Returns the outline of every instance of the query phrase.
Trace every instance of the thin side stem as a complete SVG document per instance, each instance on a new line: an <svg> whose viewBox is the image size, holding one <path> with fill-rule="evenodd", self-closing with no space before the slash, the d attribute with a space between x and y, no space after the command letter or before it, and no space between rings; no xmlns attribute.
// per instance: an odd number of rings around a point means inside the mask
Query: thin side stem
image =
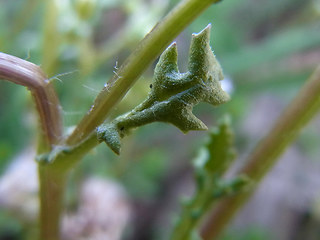
<svg viewBox="0 0 320 240"><path fill-rule="evenodd" d="M202 229L201 234L204 240L209 240L216 239L231 219L240 208L254 192L255 188L264 176L267 174L277 161L279 157L294 140L300 131L318 112L320 108L320 66L319 66L289 106L277 120L269 134L261 141L249 156L246 165L237 173L246 175L255 182L255 187L248 191L229 198L224 199L221 203L216 206L208 220Z"/></svg>
<svg viewBox="0 0 320 240"><path fill-rule="evenodd" d="M90 150L97 146L100 142L98 141L96 133L92 133L89 137L79 144L72 147L73 148L68 148L56 149L57 151L56 152L52 152L52 155L50 155L48 160L51 162L50 165L51 166L57 170L64 171L68 171L74 167Z"/></svg>
<svg viewBox="0 0 320 240"><path fill-rule="evenodd" d="M52 76L56 73L57 65L58 65L59 47L61 35L58 30L58 10L57 1L53 0L46 0L45 3L45 13L43 21L44 21L43 27L43 39L42 54L43 52L42 61L42 67L44 71L48 76Z"/></svg>
<svg viewBox="0 0 320 240"><path fill-rule="evenodd" d="M67 145L73 145L78 143L84 139L97 127L104 121L112 109L123 97L142 73L154 60L184 28L202 12L213 3L217 2L219 0L185 0L175 8L159 23L151 31L138 46L134 52L132 53L114 76L108 83L106 87L102 90L95 100L94 104L88 113L83 118L67 141Z"/></svg>

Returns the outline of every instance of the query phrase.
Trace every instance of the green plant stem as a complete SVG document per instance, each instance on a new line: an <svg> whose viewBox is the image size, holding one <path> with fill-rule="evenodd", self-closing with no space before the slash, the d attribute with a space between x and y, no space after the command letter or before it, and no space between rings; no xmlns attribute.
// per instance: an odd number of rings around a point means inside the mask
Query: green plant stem
<svg viewBox="0 0 320 240"><path fill-rule="evenodd" d="M78 143L85 139L97 127L104 121L112 109L123 97L142 73L154 60L184 28L202 12L213 3L217 2L219 0L186 0L182 2L175 8L159 23L151 31L138 46L134 52L127 59L107 85L100 93L97 97L91 109L84 117L77 126L75 130L67 140L67 145L73 145Z"/></svg>
<svg viewBox="0 0 320 240"><path fill-rule="evenodd" d="M57 170L63 171L67 171L73 168L89 151L100 143L97 138L97 137L96 133L92 133L86 140L77 145L72 147L73 148L65 148L57 149L50 154L47 159L50 163L50 166L56 169Z"/></svg>
<svg viewBox="0 0 320 240"><path fill-rule="evenodd" d="M40 128L38 136L38 147L37 154L43 154L52 150L52 148L60 143L62 136L62 121L60 113L60 107L58 99L52 85L47 79L40 67L27 61L21 59L4 53L0 53L0 78L27 87L32 94L36 106L40 121ZM41 227L40 234L40 240L59 240L59 217L62 209L63 195L66 175L64 170L60 168L57 172L55 167L51 165L44 165L38 164L40 188L40 223Z"/></svg>
<svg viewBox="0 0 320 240"><path fill-rule="evenodd" d="M247 175L255 184L253 188L249 191L241 193L233 197L227 198L217 205L203 227L201 233L204 240L208 240L217 239L217 238L227 224L235 214L254 192L256 187L263 177L267 174L277 161L279 157L294 140L300 131L316 114L320 108L320 65L315 71L296 97L275 123L274 126L268 135L260 142L249 156L246 165L237 173Z"/></svg>
<svg viewBox="0 0 320 240"><path fill-rule="evenodd" d="M42 50L43 54L42 59L42 68L48 76L53 76L56 72L58 62L59 52L59 48L60 40L61 36L58 30L58 10L57 1L53 0L45 1L45 8L46 8L44 17L43 40L43 45Z"/></svg>
<svg viewBox="0 0 320 240"><path fill-rule="evenodd" d="M34 15L34 13L37 8L39 4L39 0L26 0L28 1L24 1L22 6L19 11L18 14L16 14L15 20L11 27L10 28L11 32L10 33L10 38L8 39L15 39L17 34L21 33Z"/></svg>
<svg viewBox="0 0 320 240"><path fill-rule="evenodd" d="M40 183L40 236L39 240L60 240L60 220L61 214L63 207L63 199L65 187L66 179L67 175L65 171L57 170L49 165L38 164L38 167Z"/></svg>

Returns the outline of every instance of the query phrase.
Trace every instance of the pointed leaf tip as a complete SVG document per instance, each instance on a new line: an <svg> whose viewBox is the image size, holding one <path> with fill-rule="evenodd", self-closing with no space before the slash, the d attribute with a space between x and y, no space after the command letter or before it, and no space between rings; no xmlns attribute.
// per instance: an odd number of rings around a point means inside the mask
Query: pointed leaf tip
<svg viewBox="0 0 320 240"><path fill-rule="evenodd" d="M177 127L184 133L186 133L190 131L195 131L195 130L199 131L204 130L208 130L207 126L190 111L186 111L184 110L180 112L178 111L177 110L175 114L172 114L173 118L168 122L170 122Z"/></svg>
<svg viewBox="0 0 320 240"><path fill-rule="evenodd" d="M174 42L162 53L155 69L154 77L150 92L146 100L128 113L118 117L110 123L103 124L104 127L97 130L99 140L104 142L117 154L119 154L121 145L121 139L125 136L129 134L130 130L156 121L161 122L167 122L173 124L184 133L194 130L208 130L207 126L192 113L193 107L201 102L206 102L216 106L227 101L229 97L222 89L219 80L222 79L222 70L213 53L209 44L210 38L211 23L198 34L193 34L192 40L190 48L188 72L183 74L179 72L177 64L178 57L177 44ZM228 159L230 154L227 151Z"/></svg>
<svg viewBox="0 0 320 240"><path fill-rule="evenodd" d="M209 42L210 38L211 28L211 24L208 24L203 30L198 33L196 33L192 34L193 39L201 39L205 40Z"/></svg>
<svg viewBox="0 0 320 240"><path fill-rule="evenodd" d="M155 75L159 75L160 76L165 74L169 72L178 72L178 67L177 63L178 57L177 45L174 41L161 55L158 63L156 66L155 71Z"/></svg>
<svg viewBox="0 0 320 240"><path fill-rule="evenodd" d="M110 124L104 124L100 126L96 129L98 140L102 142L103 141L109 146L112 151L118 155L120 155L121 143L120 136L115 126L114 126Z"/></svg>
<svg viewBox="0 0 320 240"><path fill-rule="evenodd" d="M177 47L177 43L176 42L172 42L168 47L169 48L173 47Z"/></svg>
<svg viewBox="0 0 320 240"><path fill-rule="evenodd" d="M168 46L166 50L161 54L159 62L166 62L174 64L178 63L177 62L178 55L177 46L176 42L173 42L172 44Z"/></svg>
<svg viewBox="0 0 320 240"><path fill-rule="evenodd" d="M210 24L200 32L197 34L193 34L193 36L191 42L189 56L189 66L188 68L190 72L200 76L201 74L202 76L211 71L210 69L211 67L216 65L216 60L210 46L210 34L211 26Z"/></svg>

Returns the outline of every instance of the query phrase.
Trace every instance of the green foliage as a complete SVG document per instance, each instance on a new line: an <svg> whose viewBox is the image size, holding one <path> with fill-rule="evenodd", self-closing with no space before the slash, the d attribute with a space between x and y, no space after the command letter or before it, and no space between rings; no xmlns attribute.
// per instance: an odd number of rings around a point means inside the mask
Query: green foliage
<svg viewBox="0 0 320 240"><path fill-rule="evenodd" d="M297 27L284 30L271 36L265 40L257 44L244 47L236 52L227 54L223 57L222 62L223 66L228 66L228 71L231 73L237 73L242 72L260 65L263 63L274 61L283 58L283 56L288 56L291 54L310 48L319 46L320 41L320 37L317 30L320 23L316 22L302 27ZM305 38L306 34L309 38Z"/></svg>
<svg viewBox="0 0 320 240"><path fill-rule="evenodd" d="M216 174L220 177L228 167L231 161L235 159L236 154L234 149L232 148L233 140L233 134L230 128L230 119L227 117L220 123L219 128L213 128L210 133L210 140L202 150L201 153L196 162L196 166L201 169L205 169L210 174Z"/></svg>
<svg viewBox="0 0 320 240"><path fill-rule="evenodd" d="M222 179L224 173L228 168L235 156L235 151L233 148L233 134L230 128L230 122L229 118L225 118L220 122L219 127L211 131L209 141L201 151L198 158L195 161L196 191L192 199L184 204L182 212L171 237L172 240L191 240L196 239L195 228L204 215L208 212L215 201L224 197L236 194L249 184L249 179L245 176L239 176L229 180Z"/></svg>
<svg viewBox="0 0 320 240"><path fill-rule="evenodd" d="M121 138L129 134L131 129L157 121L171 123L185 133L191 130L206 130L207 128L204 123L195 116L192 112L194 106L201 102L206 102L215 106L224 103L229 100L228 94L222 90L219 81L223 79L222 70L213 53L209 45L210 35L210 26L198 34L193 35L190 49L189 66L189 71L185 73L179 73L177 63L177 48L175 43L169 46L161 56L155 70L154 82L150 85L151 90L146 100L130 112L118 117L110 123L104 124L97 129L98 139L105 142L116 154L120 154Z"/></svg>
<svg viewBox="0 0 320 240"><path fill-rule="evenodd" d="M20 224L18 220L13 218L9 213L4 212L3 214L0 214L0 239L24 239L22 238L23 234L23 228Z"/></svg>

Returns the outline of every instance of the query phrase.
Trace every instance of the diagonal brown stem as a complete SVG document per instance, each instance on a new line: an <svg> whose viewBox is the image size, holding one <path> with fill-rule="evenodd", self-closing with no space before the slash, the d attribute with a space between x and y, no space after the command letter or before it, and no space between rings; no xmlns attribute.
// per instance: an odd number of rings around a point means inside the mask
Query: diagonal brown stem
<svg viewBox="0 0 320 240"><path fill-rule="evenodd" d="M320 108L320 66L319 66L289 106L278 119L270 132L257 146L249 156L247 163L237 174L245 174L255 182L256 187L263 177L267 174L277 161L279 157L297 136L300 131L318 112ZM210 217L202 229L201 234L204 240L209 240L216 239L221 232L234 215L253 193L256 188L252 188L250 191L241 193L233 197L225 199L215 207Z"/></svg>

